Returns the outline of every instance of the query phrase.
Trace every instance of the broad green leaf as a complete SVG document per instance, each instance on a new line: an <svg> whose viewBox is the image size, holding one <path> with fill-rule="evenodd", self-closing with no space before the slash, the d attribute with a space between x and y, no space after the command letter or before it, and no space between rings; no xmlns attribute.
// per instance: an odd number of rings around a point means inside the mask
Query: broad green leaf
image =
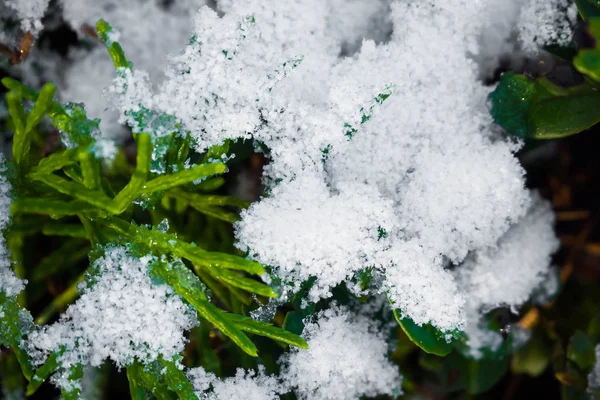
<svg viewBox="0 0 600 400"><path fill-rule="evenodd" d="M600 79L600 50L597 42L600 37L600 14L589 20L589 31L596 40L596 46L592 49L581 49L573 61L573 64L579 72L587 75L599 83ZM587 3L589 3L593 0L588 0Z"/></svg>
<svg viewBox="0 0 600 400"><path fill-rule="evenodd" d="M588 20L591 18L600 17L600 3L596 0L576 0L576 4L578 9L581 16L584 20Z"/></svg>
<svg viewBox="0 0 600 400"><path fill-rule="evenodd" d="M164 368L162 374L169 388L176 393L180 399L192 399L196 398L194 388L192 384L186 376L183 370L179 369L175 362L166 360L162 357L160 357L159 361Z"/></svg>
<svg viewBox="0 0 600 400"><path fill-rule="evenodd" d="M445 338L445 334L428 324L421 326L418 325L408 317L402 317L399 310L394 310L394 315L403 330L410 339L412 341L423 350L428 353L434 354L440 356L444 356L450 353L453 347Z"/></svg>
<svg viewBox="0 0 600 400"><path fill-rule="evenodd" d="M308 349L308 345L303 338L286 330L265 322L255 320L251 318L236 314L224 314L231 321L240 329L244 331L262 336L304 349Z"/></svg>
<svg viewBox="0 0 600 400"><path fill-rule="evenodd" d="M500 381L507 371L509 363L509 358L488 360L476 360L463 357L455 352L453 352L445 358L445 369L449 385L448 390L452 391L465 390L471 395L477 395L487 391Z"/></svg>
<svg viewBox="0 0 600 400"><path fill-rule="evenodd" d="M304 321L304 317L299 312L295 311L291 311L286 314L283 325L284 329L296 335L300 335L304 329L305 326Z"/></svg>
<svg viewBox="0 0 600 400"><path fill-rule="evenodd" d="M504 128L509 134L525 138L546 139L558 138L578 133L593 126L600 121L600 108L596 106L600 100L600 93L585 85L576 88L566 89L554 85L545 78L541 78L533 81L523 75L518 75L511 73L503 74L497 87L490 95L492 106L491 112L495 122Z"/></svg>
<svg viewBox="0 0 600 400"><path fill-rule="evenodd" d="M533 337L530 341L518 350L513 356L511 362L511 368L514 373L518 374L522 374L524 373L534 377L541 375L549 365L551 352L549 348L545 345L541 339L537 337Z"/></svg>
<svg viewBox="0 0 600 400"><path fill-rule="evenodd" d="M30 396L36 392L41 385L59 366L58 361L59 353L53 351L48 357L44 364L36 370L28 386L27 385L26 395Z"/></svg>
<svg viewBox="0 0 600 400"><path fill-rule="evenodd" d="M580 370L586 373L590 371L594 364L595 360L595 355L594 344L591 340L588 335L581 331L576 331L574 335L570 339L567 349L567 359L575 363Z"/></svg>
<svg viewBox="0 0 600 400"><path fill-rule="evenodd" d="M193 167L173 174L163 175L147 182L146 183L143 188L143 193L150 193L167 190L179 186L201 179L211 176L224 173L227 169L226 165L222 163L211 163L198 165Z"/></svg>

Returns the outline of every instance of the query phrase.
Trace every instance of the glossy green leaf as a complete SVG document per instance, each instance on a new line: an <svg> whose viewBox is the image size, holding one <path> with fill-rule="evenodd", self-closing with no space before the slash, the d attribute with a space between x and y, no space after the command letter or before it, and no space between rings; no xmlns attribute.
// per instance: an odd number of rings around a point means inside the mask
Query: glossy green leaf
<svg viewBox="0 0 600 400"><path fill-rule="evenodd" d="M595 348L594 344L587 334L581 331L576 331L574 335L570 338L567 350L567 359L575 363L582 372L589 372L593 366L595 361Z"/></svg>
<svg viewBox="0 0 600 400"><path fill-rule="evenodd" d="M303 331L305 326L304 322L304 318L299 312L295 311L291 311L286 314L283 325L284 329L296 335L301 335L302 331Z"/></svg>
<svg viewBox="0 0 600 400"><path fill-rule="evenodd" d="M593 18L589 19L589 30L591 34L596 40L596 46L592 49L581 49L574 59L573 64L577 70L598 82L600 81L600 50L597 42L600 37L600 15ZM594 0L588 0L586 3L592 2Z"/></svg>
<svg viewBox="0 0 600 400"><path fill-rule="evenodd" d="M137 375L136 366L131 367L127 367L126 371L128 380L131 398L133 400L147 400L148 396L146 394L144 387L140 381L139 377Z"/></svg>
<svg viewBox="0 0 600 400"><path fill-rule="evenodd" d="M600 3L596 0L576 0L576 4L578 9L581 16L584 20L588 20L591 18L600 17Z"/></svg>
<svg viewBox="0 0 600 400"><path fill-rule="evenodd" d="M418 325L408 317L402 317L399 310L394 310L394 316L407 336L418 346L426 352L440 356L444 356L450 353L452 349L452 344L447 341L444 334L432 326L428 324L421 326Z"/></svg>
<svg viewBox="0 0 600 400"><path fill-rule="evenodd" d="M48 357L44 364L36 370L28 386L27 385L26 395L30 396L36 392L41 385L59 366L58 361L59 354L56 352L52 352Z"/></svg>
<svg viewBox="0 0 600 400"><path fill-rule="evenodd" d="M262 336L304 349L308 349L308 345L305 340L296 334L292 333L289 331L265 322L255 320L251 318L236 314L225 314L227 318L231 321L240 329L246 332Z"/></svg>
<svg viewBox="0 0 600 400"><path fill-rule="evenodd" d="M600 108L596 107L600 99L600 93L585 85L580 87L566 90L555 85L543 78L534 81L524 76L511 73L503 74L497 87L490 95L492 106L491 112L495 122L506 130L509 134L525 138L546 139L558 138L578 133L589 128L600 121Z"/></svg>
<svg viewBox="0 0 600 400"><path fill-rule="evenodd" d="M499 382L506 372L509 365L509 358L488 360L478 360L462 357L457 353L453 352L445 358L445 370L447 375L448 387L449 391L465 390L472 395L477 395L486 392Z"/></svg>

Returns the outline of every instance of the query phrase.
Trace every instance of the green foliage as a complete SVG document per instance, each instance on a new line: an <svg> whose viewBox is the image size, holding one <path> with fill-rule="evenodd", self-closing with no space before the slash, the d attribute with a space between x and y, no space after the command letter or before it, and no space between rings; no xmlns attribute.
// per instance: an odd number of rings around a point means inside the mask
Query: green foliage
<svg viewBox="0 0 600 400"><path fill-rule="evenodd" d="M451 352L453 348L452 344L448 342L444 334L432 326L428 324L421 326L418 325L408 317L402 317L400 310L394 310L394 316L405 333L410 339L412 341L424 351L428 353L440 356L445 356Z"/></svg>
<svg viewBox="0 0 600 400"><path fill-rule="evenodd" d="M532 79L524 75L520 75L510 72L503 74L497 87L490 95L492 106L491 112L495 122L506 130L509 134L528 139L548 139L559 138L582 132L600 122L600 109L597 105L600 101L600 53L597 46L600 38L600 8L594 0L581 0L577 2L580 12L589 23L589 31L596 41L594 49L581 49L573 59L573 66L586 77L583 83L573 87L562 87L543 77Z"/></svg>
<svg viewBox="0 0 600 400"><path fill-rule="evenodd" d="M54 100L55 86L47 83L39 93L9 77L1 81L9 91L6 96L14 133L12 162L17 172L12 182L14 199L10 209L15 223L8 235L22 235L21 245L30 237L41 235L58 240L59 245L47 253L29 274L30 285L40 285L57 277L67 278L70 284L34 316L37 324L46 324L77 298L77 286L90 272L87 266L101 256L107 244L126 244L139 256L154 254L156 261L151 266L151 275L167 284L198 312L198 316L251 357L258 357L258 348L248 335L262 336L286 345L308 348L306 342L298 336L272 324L253 320L245 315L252 296L272 298L277 296L274 290L259 279L265 272L264 266L240 256L230 246L226 252L212 250L210 243L196 244L205 234L201 230L238 220L237 210L247 207L248 203L229 196L211 193L223 184L229 142L213 147L205 155L191 154L189 135L180 132L170 135L166 141L153 137L151 131L135 134L136 158L133 171L125 162L120 169L107 169L94 152L99 121L88 119L83 108L72 104L62 105ZM83 365L73 365L62 371L61 352L52 353L34 372L30 359L20 345L33 323L31 315L13 298L0 291L0 305L6 315L0 322L0 345L9 346L27 382L27 395L35 394L48 377L59 370L71 383L79 382L83 375ZM156 397L189 399L195 396L193 387L179 366L182 361L161 359L150 365L133 364L126 368L133 398L145 399L149 393ZM57 149L45 157L32 139L45 115L63 135L68 148ZM111 26L102 20L98 22L98 33L107 46L116 68L132 68L119 44L111 40ZM75 383L62 390L62 399L77 399L81 394ZM151 169L157 153L166 167L159 173ZM189 168L184 167L191 157L202 162ZM148 220L165 222L167 229L157 222L153 228L145 224ZM202 224L185 228L188 217ZM177 234L167 232L170 224L178 227ZM22 250L17 246L12 246L15 255Z"/></svg>

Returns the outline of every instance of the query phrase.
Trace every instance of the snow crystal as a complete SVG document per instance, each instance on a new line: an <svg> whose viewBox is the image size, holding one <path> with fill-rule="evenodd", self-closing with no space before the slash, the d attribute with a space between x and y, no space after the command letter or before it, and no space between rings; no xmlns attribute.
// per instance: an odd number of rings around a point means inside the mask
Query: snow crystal
<svg viewBox="0 0 600 400"><path fill-rule="evenodd" d="M448 267L460 268L468 254L495 247L508 229L524 216L532 200L524 185L524 172L514 155L522 144L503 137L489 115L487 96L492 89L479 80L484 70L491 69L515 31L531 27L532 21L520 18L540 1L461 0L387 1L348 0L343 11L341 0L304 0L276 3L266 0L237 1L221 0L216 5L222 16L205 6L193 19L193 36L182 53L172 58L163 83L153 87L142 70L118 78L111 93L122 119L136 124L131 109L140 106L175 118L193 137L198 152L229 138L253 139L267 150L268 164L263 171L267 194L243 214L235 229L239 248L247 251L250 257L270 266L284 280L296 285L312 276L318 278L311 292L311 300L330 296L330 289L368 267L384 279L378 290L386 292L392 302L418 324L430 323L445 331L465 327L467 299ZM542 239L552 248L552 239L545 235ZM515 298L526 296L515 287ZM566 22L554 28L567 30ZM558 0L551 7L563 7Z"/></svg>
<svg viewBox="0 0 600 400"><path fill-rule="evenodd" d="M70 306L57 323L43 327L29 335L25 345L35 364L41 364L50 353L64 347L64 351L58 359L64 368L77 364L100 366L103 360L111 358L118 366L125 366L137 360L144 363L153 361L160 355L170 358L183 351L186 340L183 336L183 332L197 325L196 313L178 297L168 285L154 283L148 274L148 265L152 260L150 256L138 259L129 254L123 247L107 248L105 256L96 261L92 267L97 269L98 277L89 277L95 281L87 288L84 282L80 288L82 294L75 304Z"/></svg>
<svg viewBox="0 0 600 400"><path fill-rule="evenodd" d="M18 17L21 21L21 29L25 31L30 31L36 33L42 29L42 24L41 20L49 4L49 0L6 0L6 5L16 11Z"/></svg>
<svg viewBox="0 0 600 400"><path fill-rule="evenodd" d="M208 400L252 399L271 400L278 399L283 388L277 378L265 374L264 367L260 366L258 372L252 371L246 371L242 369L237 369L235 376L222 379L217 378L214 374L208 373L202 368L193 368L187 371L187 375L194 386L198 398Z"/></svg>
<svg viewBox="0 0 600 400"><path fill-rule="evenodd" d="M12 296L17 294L23 290L27 281L17 278L12 268L12 264L10 256L4 236L0 233L0 290L4 292L8 296ZM11 186L6 177L6 169L4 156L0 153L0 231L6 229L10 220L10 206L12 201L10 197Z"/></svg>
<svg viewBox="0 0 600 400"><path fill-rule="evenodd" d="M157 85L163 78L169 54L177 53L189 40L191 29L191 16L207 1L203 0L179 0L168 6L157 0L138 0L126 1L104 0L62 0L63 16L75 31L80 32L83 25L94 27L100 17L109 22L120 35L120 42L128 58L135 66L147 72L152 84ZM104 46L100 45L90 50L79 50L68 55L72 61L65 71L59 71L61 75L54 77L59 87L59 94L63 101L84 102L89 117L102 119L101 128L104 136L116 139L124 136L124 131L118 123L118 114L107 107L106 102L102 97L103 88L108 87L115 76L114 66ZM160 29L160 34L156 34L156 29Z"/></svg>
<svg viewBox="0 0 600 400"><path fill-rule="evenodd" d="M468 258L463 265L456 269L456 275L459 286L466 295L467 301L467 322L466 332L469 336L470 345L475 355L479 354L478 349L484 347L497 347L501 341L500 335L481 328L485 324L480 317L480 313L499 306L517 307L526 302L537 288L552 280L549 276L552 272L548 269L552 254L559 248L559 242L553 231L554 216L549 203L534 195L534 201L526 216L510 229L500 240L497 246L481 249Z"/></svg>
<svg viewBox="0 0 600 400"><path fill-rule="evenodd" d="M287 385L296 392L299 399L354 399L362 396L399 395L402 379L397 367L388 360L388 347L384 335L376 329L370 319L349 314L347 310L335 308L318 313L316 321L307 323L303 334L309 346L309 350L293 349L281 358L282 370L281 375Z"/></svg>
<svg viewBox="0 0 600 400"><path fill-rule="evenodd" d="M534 52L541 47L545 45L554 44L562 46L566 45L571 41L572 33L572 28L576 22L578 13L576 5L574 1L566 0L530 0L525 2L524 6L521 10L517 24L520 42L525 51Z"/></svg>
<svg viewBox="0 0 600 400"><path fill-rule="evenodd" d="M312 177L302 177L292 181L276 186L268 198L251 206L249 210L242 213L243 222L237 225L239 236L251 239L238 246L252 252L252 257L267 265L277 266L276 274L286 281L302 282L313 276L318 278L311 290L311 298L315 301L323 297L328 297L330 288L350 278L360 270L373 265L372 257L379 251L383 250L386 242L381 236L383 231L392 231L394 218L391 202L374 196L367 186L351 183L340 188L338 194L331 194L325 183ZM289 243L303 243L302 248L290 248ZM264 220L273 222L265 225ZM344 226L343 231L338 228Z"/></svg>

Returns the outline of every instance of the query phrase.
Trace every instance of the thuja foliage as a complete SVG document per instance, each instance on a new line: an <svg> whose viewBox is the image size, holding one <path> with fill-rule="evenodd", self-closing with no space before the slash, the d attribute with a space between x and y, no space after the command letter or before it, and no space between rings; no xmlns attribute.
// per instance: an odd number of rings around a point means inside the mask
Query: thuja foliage
<svg viewBox="0 0 600 400"><path fill-rule="evenodd" d="M90 263L101 257L110 244L125 243L132 253L142 256L150 254L156 257L151 270L154 278L167 284L198 313L198 317L216 328L249 356L256 357L259 351L249 335L263 336L286 345L308 348L302 338L279 327L244 316L244 310L253 300L277 297L277 293L259 279L265 272L264 267L233 252L208 251L215 243L197 244L189 240L203 227L217 235L214 241L227 240L227 224L238 219L235 209L247 207L248 203L229 196L213 194L224 182L222 175L227 172L227 166L220 158L228 153L228 143L211 149L205 154L191 154L188 137L175 131L159 143L154 143L150 135L145 133L135 134L135 167L130 171L122 151L116 154L117 160L109 170L103 163L101 145L95 136L99 121L88 119L82 105L72 104L62 105L54 99L56 87L50 82L38 92L9 77L1 81L7 89L6 100L14 135L12 142L12 159L7 166L14 199L10 208L13 223L7 235L10 250L15 260L27 257L24 241L31 234L62 238L62 244L39 263L32 277L32 284L39 289L50 276L61 276L71 281L72 285L36 316L35 323L42 324L54 319L56 313L77 298L76 285L85 279L96 279L91 268L72 274L90 252ZM3 314L0 332L2 345L10 346L28 383L26 395L33 395L43 382L60 367L61 350L51 353L42 366L34 368L28 355L21 347L21 341L31 328L32 317L24 306L29 300L24 293L18 298L1 292L0 298ZM133 397L142 398L150 392L158 398L171 398L175 393L181 398L193 398L194 390L187 377L173 361L159 357L156 367L133 364L126 366ZM39 124L46 115L65 137L68 147L45 156L39 145L41 130ZM130 68L118 42L109 42L107 47L116 67ZM75 364L67 371L69 380L81 380L83 365ZM106 41L111 28L105 21L98 21L98 35ZM63 388L63 398L79 398L80 386ZM215 306L210 297L219 299L232 313ZM185 168L190 158L200 161L192 167ZM180 221L177 231L167 221ZM152 167L161 163L161 173Z"/></svg>

